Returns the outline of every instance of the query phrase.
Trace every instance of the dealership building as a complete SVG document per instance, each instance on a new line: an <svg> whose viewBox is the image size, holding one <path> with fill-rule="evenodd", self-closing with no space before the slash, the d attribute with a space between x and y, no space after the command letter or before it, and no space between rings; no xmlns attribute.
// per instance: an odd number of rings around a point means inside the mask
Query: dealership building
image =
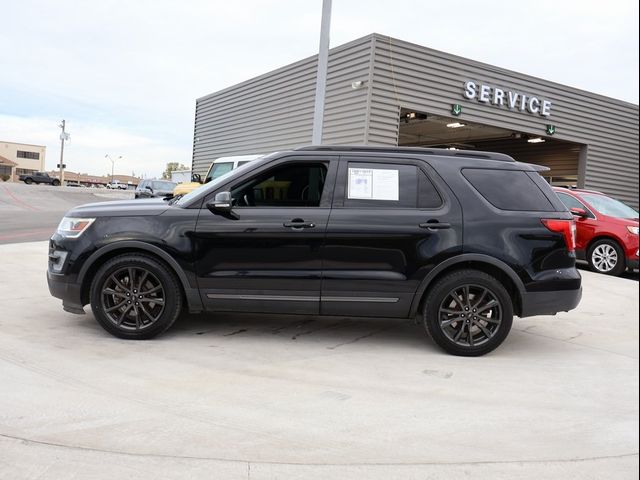
<svg viewBox="0 0 640 480"><path fill-rule="evenodd" d="M41 145L26 144L4 141L0 141L0 178L12 181L17 181L19 175L32 173L38 171L44 171L45 163L46 147Z"/></svg>
<svg viewBox="0 0 640 480"><path fill-rule="evenodd" d="M503 152L520 161L545 165L551 169L543 174L553 185L570 185L602 191L638 208L638 105L563 85L377 34L373 34L330 50L329 58L322 144L414 146ZM223 156L265 153L311 144L317 65L317 56L313 56L196 100L193 159L193 171L204 175L213 160Z"/></svg>

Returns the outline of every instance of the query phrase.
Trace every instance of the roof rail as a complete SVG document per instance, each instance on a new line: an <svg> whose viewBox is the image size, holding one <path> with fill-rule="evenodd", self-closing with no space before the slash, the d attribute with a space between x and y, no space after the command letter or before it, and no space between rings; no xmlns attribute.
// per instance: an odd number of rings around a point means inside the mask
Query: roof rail
<svg viewBox="0 0 640 480"><path fill-rule="evenodd" d="M293 149L296 151L327 151L346 152L395 153L448 156L469 158L467 157L508 162L516 162L513 158L505 154L491 152L464 150L454 150L435 148L409 147L399 147L391 146L387 147L379 146L355 145L320 145L316 146L306 146Z"/></svg>

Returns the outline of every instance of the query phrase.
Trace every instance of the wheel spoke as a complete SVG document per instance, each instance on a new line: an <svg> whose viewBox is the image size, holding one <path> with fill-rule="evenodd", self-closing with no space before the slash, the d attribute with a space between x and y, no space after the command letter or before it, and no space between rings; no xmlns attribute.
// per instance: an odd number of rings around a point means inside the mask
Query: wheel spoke
<svg viewBox="0 0 640 480"><path fill-rule="evenodd" d="M138 286L138 291L141 292L145 281L148 275L148 271L147 273L146 269L140 279Z"/></svg>
<svg viewBox="0 0 640 480"><path fill-rule="evenodd" d="M463 303L468 304L469 304L470 293L468 284L463 287Z"/></svg>
<svg viewBox="0 0 640 480"><path fill-rule="evenodd" d="M134 269L131 267L128 268L129 282L129 288L130 290L134 288Z"/></svg>
<svg viewBox="0 0 640 480"><path fill-rule="evenodd" d="M131 308L133 306L130 304L125 308L119 317L117 321L117 325L120 326L124 318Z"/></svg>
<svg viewBox="0 0 640 480"><path fill-rule="evenodd" d="M464 328L466 324L467 323L463 322L462 321L460 329L456 334L453 339L454 341L458 341L464 331Z"/></svg>
<svg viewBox="0 0 640 480"><path fill-rule="evenodd" d="M126 305L127 301L126 299L124 300L118 304L109 308L105 309L105 313L106 311L107 313L118 309Z"/></svg>
<svg viewBox="0 0 640 480"><path fill-rule="evenodd" d="M129 290L129 288L128 288L115 277L115 275L111 275L110 278L117 286L124 290Z"/></svg>
<svg viewBox="0 0 640 480"><path fill-rule="evenodd" d="M463 321L465 320L461 317L459 316L454 318L441 321L441 326L444 327L450 326L453 323L460 322L458 321Z"/></svg>
<svg viewBox="0 0 640 480"><path fill-rule="evenodd" d="M461 312L460 310L456 310L445 308L441 308L440 311L440 313L442 313L456 315L460 314Z"/></svg>
<svg viewBox="0 0 640 480"><path fill-rule="evenodd" d="M478 321L474 321L474 324L480 328L480 329L484 334L487 339L491 338L492 335L490 331L483 325Z"/></svg>
<svg viewBox="0 0 640 480"><path fill-rule="evenodd" d="M499 303L494 299L492 299L481 308L478 308L477 313L478 314L479 314L496 306L498 306Z"/></svg>
<svg viewBox="0 0 640 480"><path fill-rule="evenodd" d="M472 324L469 324L468 327L468 342L470 346L474 346L474 340L472 330Z"/></svg>
<svg viewBox="0 0 640 480"><path fill-rule="evenodd" d="M157 285L149 290L142 292L138 292L142 295L145 296L158 291L162 289L162 287L161 285Z"/></svg>
<svg viewBox="0 0 640 480"><path fill-rule="evenodd" d="M479 298L474 304L472 307L473 308L477 308L481 303L484 299L488 290L484 289L481 294Z"/></svg>
<svg viewBox="0 0 640 480"><path fill-rule="evenodd" d="M462 310L464 310L464 306L460 299L456 289L449 294L450 296L456 303L460 308Z"/></svg>
<svg viewBox="0 0 640 480"><path fill-rule="evenodd" d="M143 302L150 303L154 303L160 305L164 305L164 299L162 298L156 298L150 297L152 298L145 298L139 299L140 304L141 303Z"/></svg>
<svg viewBox="0 0 640 480"><path fill-rule="evenodd" d="M501 320L487 317L485 316L480 316L481 319L489 323L496 324L500 324L501 322Z"/></svg>
<svg viewBox="0 0 640 480"><path fill-rule="evenodd" d="M121 297L125 297L126 299L126 294L122 292L120 292L111 288L105 288L102 293L108 295L116 296Z"/></svg>
<svg viewBox="0 0 640 480"><path fill-rule="evenodd" d="M152 316L145 307L142 303L140 303L139 308L147 317L151 322L155 321L155 317Z"/></svg>

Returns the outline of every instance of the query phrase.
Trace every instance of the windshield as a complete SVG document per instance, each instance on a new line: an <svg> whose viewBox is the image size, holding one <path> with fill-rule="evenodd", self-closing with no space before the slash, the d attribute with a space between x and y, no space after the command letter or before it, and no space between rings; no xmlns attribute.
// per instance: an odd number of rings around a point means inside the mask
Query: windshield
<svg viewBox="0 0 640 480"><path fill-rule="evenodd" d="M581 196L599 212L608 216L620 218L638 218L638 212L621 202L612 198L603 195L589 194L582 194Z"/></svg>
<svg viewBox="0 0 640 480"><path fill-rule="evenodd" d="M177 184L173 182L165 181L154 181L151 187L155 190L165 190L170 191L174 189Z"/></svg>
<svg viewBox="0 0 640 480"><path fill-rule="evenodd" d="M188 204L193 200L199 197L203 192L207 192L215 190L221 184L225 182L229 178L239 175L241 175L246 171L260 165L262 160L266 159L272 155L268 155L246 164L238 167L235 169L230 170L206 184L199 187L175 201L174 205L180 206L182 207Z"/></svg>
<svg viewBox="0 0 640 480"><path fill-rule="evenodd" d="M233 162L224 162L222 163L216 163L212 164L211 168L208 173L205 179L205 184L212 180L214 180L229 172L233 169Z"/></svg>

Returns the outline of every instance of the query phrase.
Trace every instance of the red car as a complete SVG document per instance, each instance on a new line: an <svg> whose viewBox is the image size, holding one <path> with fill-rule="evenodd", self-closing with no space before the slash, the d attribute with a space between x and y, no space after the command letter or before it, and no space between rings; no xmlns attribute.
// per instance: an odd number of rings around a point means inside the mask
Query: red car
<svg viewBox="0 0 640 480"><path fill-rule="evenodd" d="M593 271L613 275L620 275L627 269L638 269L639 258L638 253L638 212L621 202L596 191L561 188L555 187L554 190L560 199L575 216L577 233L576 246L576 254L578 259L586 260Z"/></svg>

